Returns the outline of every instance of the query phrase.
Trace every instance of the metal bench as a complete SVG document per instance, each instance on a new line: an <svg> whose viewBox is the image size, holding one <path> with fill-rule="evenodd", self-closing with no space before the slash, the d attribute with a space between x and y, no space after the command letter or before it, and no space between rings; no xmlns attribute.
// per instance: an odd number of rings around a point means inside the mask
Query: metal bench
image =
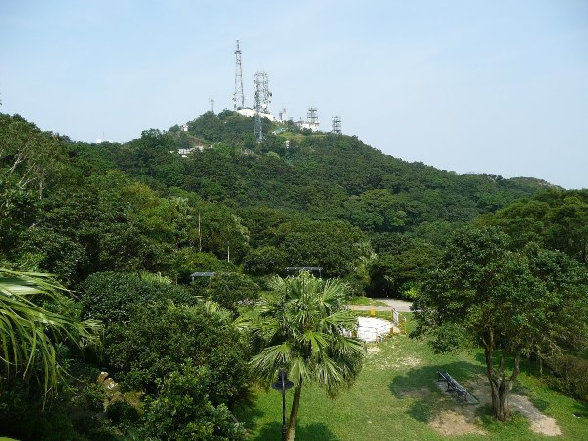
<svg viewBox="0 0 588 441"><path fill-rule="evenodd" d="M438 379L437 381L445 381L447 385L446 391L451 392L456 394L458 399L467 402L467 398L468 394L467 390L462 386L454 379L450 376L449 372L437 371Z"/></svg>

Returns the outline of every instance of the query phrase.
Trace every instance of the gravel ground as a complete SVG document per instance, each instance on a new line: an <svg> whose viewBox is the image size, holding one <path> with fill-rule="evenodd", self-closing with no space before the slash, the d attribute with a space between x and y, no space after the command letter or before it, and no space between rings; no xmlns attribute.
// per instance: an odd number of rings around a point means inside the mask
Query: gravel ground
<svg viewBox="0 0 588 441"><path fill-rule="evenodd" d="M408 301L395 299L373 299L387 304L387 306L375 306L353 305L349 305L349 308L353 310L370 311L368 310L374 309L377 311L390 311L394 308L400 312L410 312L410 308L413 303Z"/></svg>

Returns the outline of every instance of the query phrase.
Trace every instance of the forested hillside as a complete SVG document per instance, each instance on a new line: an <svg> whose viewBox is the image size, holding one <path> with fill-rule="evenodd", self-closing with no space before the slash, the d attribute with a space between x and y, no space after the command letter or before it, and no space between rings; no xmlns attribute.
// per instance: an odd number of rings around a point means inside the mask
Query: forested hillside
<svg viewBox="0 0 588 441"><path fill-rule="evenodd" d="M0 269L53 273L54 281L44 286L33 274L20 279L0 270L0 289L4 279L45 288L49 294L60 286L75 291L74 301L53 303L53 294L36 302L68 318L100 320L104 328L104 349L95 353L70 342L59 346L53 356L61 368L71 367L74 377L43 385L43 364L11 362L9 346L18 340L5 340L0 375L5 383L0 388L0 427L10 427L22 440L42 438L56 420L61 422L59 439L116 439L123 426L137 424L139 439L158 439L165 415L176 415L176 405L207 427L217 427L224 439L242 439L244 433L232 423L230 409L245 401L253 378L246 362L254 349L240 339L232 321L268 287L268 278L293 266L321 266L323 276L341 278L351 286L353 295L414 297L447 252L448 239L465 225L501 229L501 245L515 252L536 248L550 250L575 271L586 266L588 235L588 190L564 191L536 178L504 178L492 175L460 175L388 156L352 137L298 130L292 123L281 127L264 119L265 142L257 144L252 135L253 120L226 110L218 115L207 113L188 123L186 132L176 125L166 132L150 129L131 142L91 144L71 141L68 137L42 131L21 117L0 114ZM584 364L585 332L580 328L577 341L563 343L572 366ZM105 368L121 386L116 395L94 381ZM25 422L43 408L46 395L53 403L42 424L28 426ZM561 373L563 390L579 390L576 382ZM190 273L215 270L214 278L190 278ZM188 403L175 399L187 391L198 391ZM104 411L108 419L91 417ZM178 149L194 149L182 156Z"/></svg>
<svg viewBox="0 0 588 441"><path fill-rule="evenodd" d="M538 179L509 179L486 175L459 175L387 156L353 137L302 133L292 125L277 136L270 133L277 126L265 120L266 141L256 145L251 134L252 119L226 111L217 116L209 112L189 123L186 133L175 126L165 133L146 129L140 138L124 144L84 144L41 131L17 116L2 116L5 211L2 222L10 224L2 240L2 249L7 260L54 272L66 283L76 283L90 273L105 270L157 270L183 283L190 272L237 265L256 276L282 271L284 266L323 266L326 276L341 276L356 280L358 292L365 290L378 295L401 295L403 283L418 280L449 231L481 214L493 212L515 200L552 186ZM178 154L178 149L201 146L185 157Z"/></svg>
<svg viewBox="0 0 588 441"><path fill-rule="evenodd" d="M533 178L506 179L489 175L459 175L387 156L354 137L303 133L291 124L279 135L270 134L277 126L264 119L266 141L256 145L251 134L252 119L227 111L216 116L209 112L189 123L187 132L174 125L167 133L146 129L140 138L124 144L86 144L41 131L17 116L2 115L3 148L1 161L6 170L2 190L5 197L3 223L9 223L1 240L6 259L54 272L66 283L78 282L90 273L103 270L156 270L182 282L190 272L236 265L255 275L280 272L286 266L323 266L326 276L342 276L361 281L357 289L380 295L401 295L403 283L417 280L450 231L484 213L492 213L518 199L553 186ZM176 151L200 145L184 158Z"/></svg>

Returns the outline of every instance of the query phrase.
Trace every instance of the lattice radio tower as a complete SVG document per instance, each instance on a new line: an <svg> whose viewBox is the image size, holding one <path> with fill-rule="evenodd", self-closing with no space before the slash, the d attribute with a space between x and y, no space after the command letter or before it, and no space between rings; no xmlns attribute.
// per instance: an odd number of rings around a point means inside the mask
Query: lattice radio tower
<svg viewBox="0 0 588 441"><path fill-rule="evenodd" d="M332 126L333 126L332 130L334 134L339 135L343 134L342 133L341 128L341 119L339 116L335 116L334 118L333 116Z"/></svg>
<svg viewBox="0 0 588 441"><path fill-rule="evenodd" d="M318 119L317 108L313 107L308 108L307 117L307 122L311 124L312 125L318 125Z"/></svg>
<svg viewBox="0 0 588 441"><path fill-rule="evenodd" d="M245 107L245 99L243 90L242 67L241 56L241 52L239 46L239 40L236 40L236 47L235 54L236 60L235 83L235 90L233 98L234 106L234 110L241 109Z"/></svg>
<svg viewBox="0 0 588 441"><path fill-rule="evenodd" d="M269 104L271 101L271 93L268 86L269 82L267 73L261 71L255 72L254 81L255 120L254 127L254 135L258 143L263 140L261 120L261 113L269 113Z"/></svg>

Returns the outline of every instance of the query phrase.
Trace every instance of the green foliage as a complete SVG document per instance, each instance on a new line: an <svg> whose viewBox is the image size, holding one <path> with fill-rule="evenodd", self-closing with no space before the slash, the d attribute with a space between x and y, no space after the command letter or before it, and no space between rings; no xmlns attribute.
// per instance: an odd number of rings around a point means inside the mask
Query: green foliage
<svg viewBox="0 0 588 441"><path fill-rule="evenodd" d="M74 281L80 272L84 270L88 262L85 250L81 244L64 235L60 234L48 227L38 226L34 226L29 228L26 234L22 234L21 253L20 259L22 264L31 267L48 271L54 274L58 274L64 283L68 284Z"/></svg>
<svg viewBox="0 0 588 441"><path fill-rule="evenodd" d="M294 439L294 429L299 403L302 385L315 383L325 388L326 392L333 398L343 387L351 385L361 370L363 364L364 348L358 340L343 335L344 330L352 331L356 325L356 317L344 307L350 289L345 284L335 279L327 280L317 279L305 271L298 276L284 279L276 276L270 283L272 293L261 298L260 304L252 311L250 316L242 320L241 324L250 330L254 338L261 342L262 350L250 361L255 373L266 382L274 381L282 369L286 371L288 376L295 384L295 391L288 431L290 440Z"/></svg>
<svg viewBox="0 0 588 441"><path fill-rule="evenodd" d="M209 398L209 391L214 388L214 375L207 367L195 367L188 364L179 366L160 382L158 395L154 398L147 400L144 413L141 420L141 431L142 439L156 441L183 441L200 440L204 441L245 440L245 430L235 421L232 415L224 404L214 405Z"/></svg>
<svg viewBox="0 0 588 441"><path fill-rule="evenodd" d="M25 378L34 373L38 374L45 395L55 387L63 371L58 362L57 349L60 344L69 342L80 347L97 344L101 324L94 320L79 321L78 317L61 314L50 309L68 310L68 300L62 287L55 282L46 274L21 272L0 268L0 340L1 344L0 361L0 373L3 380L15 375L19 375ZM38 371L35 366L41 367Z"/></svg>
<svg viewBox="0 0 588 441"><path fill-rule="evenodd" d="M438 251L427 242L415 240L411 241L403 240L403 244L392 245L388 243L388 249L394 249L396 252L383 252L370 264L370 273L371 283L367 290L369 295L373 297L403 297L405 290L409 289L408 285L417 283L423 279L423 275L428 273L433 267L436 260Z"/></svg>
<svg viewBox="0 0 588 441"><path fill-rule="evenodd" d="M253 302L258 297L259 286L246 275L233 272L231 273L221 272L210 278L208 285L205 291L205 295L221 306L236 313L239 306L245 304Z"/></svg>
<svg viewBox="0 0 588 441"><path fill-rule="evenodd" d="M584 358L565 353L562 353L554 355L547 359L547 363L551 368L556 376L550 381L560 390L583 401L588 401L588 361Z"/></svg>
<svg viewBox="0 0 588 441"><path fill-rule="evenodd" d="M278 274L283 273L288 261L288 255L286 251L276 248L275 246L267 245L254 249L250 252L245 260L244 265L245 270L250 273L255 275Z"/></svg>
<svg viewBox="0 0 588 441"><path fill-rule="evenodd" d="M366 247L367 237L359 228L352 226L344 221L304 221L302 222L288 222L281 225L276 232L274 240L279 249L283 250L288 257L288 266L320 266L324 268L323 273L327 276L342 276L352 272L362 259L370 257L372 248Z"/></svg>
<svg viewBox="0 0 588 441"><path fill-rule="evenodd" d="M588 190L578 190L562 191L552 190L538 194L530 199L518 201L490 216L485 216L481 222L500 227L509 234L515 247L522 248L526 243L533 241L541 244L546 247L564 252L583 263L587 263L588 243Z"/></svg>
<svg viewBox="0 0 588 441"><path fill-rule="evenodd" d="M158 301L164 301L169 300L178 304L195 305L199 300L183 287L153 280L147 280L139 275L131 273L115 272L98 272L89 276L82 284L80 300L84 317L100 320L107 325L114 323L123 324L128 322L131 318L131 311L135 305Z"/></svg>
<svg viewBox="0 0 588 441"><path fill-rule="evenodd" d="M492 228L479 229L469 228L456 234L445 251L438 268L432 273L415 302L417 325L415 336L430 335L435 349L445 351L460 348L466 345L481 345L485 349L489 382L493 389L493 406L496 417L504 421L508 413L506 398L519 371L520 356L535 351L543 352L565 340L564 329L584 332L581 339L586 339L586 300L588 296L585 270L563 254L531 247L520 253L510 252L508 236ZM510 376L506 376L505 359L512 355L514 363ZM497 363L494 358L495 351L500 352L500 358Z"/></svg>
<svg viewBox="0 0 588 441"><path fill-rule="evenodd" d="M18 441L87 441L88 439L78 432L70 419L64 402L60 402L59 404L44 410L40 405L29 403L25 406L22 402L20 407L12 407L12 412L4 412L0 413L0 425L3 434L14 436Z"/></svg>
<svg viewBox="0 0 588 441"><path fill-rule="evenodd" d="M360 196L352 196L344 205L346 217L351 223L358 226L365 231L393 231L402 229L405 225L407 216L398 197L388 190L370 190L361 194Z"/></svg>
<svg viewBox="0 0 588 441"><path fill-rule="evenodd" d="M158 379L164 378L166 374L179 368L186 360L199 366L207 366L215 373L214 384L209 392L209 397L214 404L224 403L231 404L246 397L249 375L246 359L248 352L246 346L242 343L238 332L222 313L217 313L202 306L177 306L160 302L158 303L146 303L135 306L128 322L124 324L116 323L111 324L105 340L105 353L108 363L115 369L113 376L124 383L126 387L138 390L144 389L149 393L155 393Z"/></svg>

